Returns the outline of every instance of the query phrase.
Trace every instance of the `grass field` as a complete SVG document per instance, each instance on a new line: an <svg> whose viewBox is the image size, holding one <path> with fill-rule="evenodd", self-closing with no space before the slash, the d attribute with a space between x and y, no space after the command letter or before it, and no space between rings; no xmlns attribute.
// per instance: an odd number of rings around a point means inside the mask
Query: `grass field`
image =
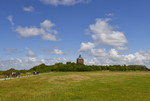
<svg viewBox="0 0 150 101"><path fill-rule="evenodd" d="M28 77L22 78L16 78L16 79L0 81L0 101L150 101L150 72L55 72L47 74L46 74Z"/></svg>

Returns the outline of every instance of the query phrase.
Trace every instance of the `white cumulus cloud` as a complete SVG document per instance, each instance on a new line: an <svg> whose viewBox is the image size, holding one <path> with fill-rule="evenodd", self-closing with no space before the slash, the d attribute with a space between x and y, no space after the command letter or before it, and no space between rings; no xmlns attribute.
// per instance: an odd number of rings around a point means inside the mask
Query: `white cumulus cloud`
<svg viewBox="0 0 150 101"><path fill-rule="evenodd" d="M89 31L90 29L92 39L98 43L100 45L111 46L120 47L118 46L123 46L128 42L123 32L118 31L114 30L114 26L111 25L107 22L111 20L109 19L97 19L95 24L91 24L89 27Z"/></svg>
<svg viewBox="0 0 150 101"><path fill-rule="evenodd" d="M120 31L117 31L115 26L109 24L109 21L112 19L97 19L95 24L91 24L88 29L89 33L90 34L92 39L93 39L92 42L88 42L86 43L82 42L80 46L80 52L87 52L90 57L89 59L85 59L85 64L96 65L125 65L123 64L130 65L146 65L149 69L150 67L150 51L140 51L130 54L126 54L120 53L119 49L120 50L128 50L128 48L126 45L128 42L126 38L124 33ZM99 48L102 47L104 48ZM110 51L109 49L110 47ZM104 49L105 48L107 49Z"/></svg>
<svg viewBox="0 0 150 101"><path fill-rule="evenodd" d="M149 64L150 58L150 51L141 51L131 54L123 54L119 52L119 51L115 49L111 49L108 51L107 51L104 49L92 49L90 52L90 53L92 57L93 58L87 59L86 60L86 64L90 64L90 65L94 64L95 66L95 64L100 65L125 65L123 64L130 65L146 65L149 69L150 67L150 62Z"/></svg>
<svg viewBox="0 0 150 101"><path fill-rule="evenodd" d="M8 16L7 18L9 22L10 22L12 26L14 26L13 17L14 16Z"/></svg>
<svg viewBox="0 0 150 101"><path fill-rule="evenodd" d="M36 53L31 50L27 48L26 50L28 58L29 57L36 57Z"/></svg>
<svg viewBox="0 0 150 101"><path fill-rule="evenodd" d="M33 27L23 27L19 26L16 28L16 32L18 32L21 37L28 37L41 35L45 33L45 31L43 29L32 26Z"/></svg>
<svg viewBox="0 0 150 101"><path fill-rule="evenodd" d="M23 7L23 11L29 12L33 12L34 11L34 7L30 6L28 7Z"/></svg>
<svg viewBox="0 0 150 101"><path fill-rule="evenodd" d="M60 39L57 39L56 34L59 33L55 30L51 28L56 24L53 24L50 20L46 20L44 21L40 24L40 28L39 28L35 26L28 27L24 27L20 26L16 27L16 31L20 36L25 38L28 37L37 36L41 36L41 37L43 40L56 41Z"/></svg>
<svg viewBox="0 0 150 101"><path fill-rule="evenodd" d="M128 50L130 48L126 47L116 47L117 50Z"/></svg>
<svg viewBox="0 0 150 101"><path fill-rule="evenodd" d="M61 50L61 49L56 48L54 49L42 49L42 51L47 53L57 55L61 55L68 54L68 52L66 51Z"/></svg>
<svg viewBox="0 0 150 101"><path fill-rule="evenodd" d="M21 70L19 69L28 69L32 68L32 67L43 63L47 65L52 65L59 62L63 63L67 63L66 62L71 60L67 58L53 58L49 59L34 57L26 57L22 58L12 58L5 60L0 60L0 70L7 70L11 68L17 69Z"/></svg>
<svg viewBox="0 0 150 101"><path fill-rule="evenodd" d="M49 34L44 34L42 37L43 40L56 41L57 39L55 35ZM58 40L59 40L59 39L58 38Z"/></svg>
<svg viewBox="0 0 150 101"><path fill-rule="evenodd" d="M106 50L104 49L91 49L91 51L90 51L92 56L97 57L103 56L107 56Z"/></svg>
<svg viewBox="0 0 150 101"><path fill-rule="evenodd" d="M126 38L124 33L119 31L117 31L115 30L115 26L111 25L108 22L112 19L97 19L95 24L93 24L89 25L89 28L87 30L93 40L93 42L89 42L85 43L83 42L81 43L79 51L81 52L92 51L90 50L95 51L99 51L97 50L91 50L99 46L107 46L114 47L118 50L128 50L128 47L125 46L128 42Z"/></svg>
<svg viewBox="0 0 150 101"><path fill-rule="evenodd" d="M111 17L115 15L112 13L106 13L105 15L109 17Z"/></svg>
<svg viewBox="0 0 150 101"><path fill-rule="evenodd" d="M95 47L94 43L88 42L86 43L82 42L80 46L80 50L79 51L81 52L85 52L90 50L94 48Z"/></svg>
<svg viewBox="0 0 150 101"><path fill-rule="evenodd" d="M64 5L74 5L80 3L86 3L92 0L39 0L42 2L46 4L55 5L53 6Z"/></svg>
<svg viewBox="0 0 150 101"><path fill-rule="evenodd" d="M40 24L42 28L44 28L48 29L56 25L54 24L50 21L48 20L43 21L41 24Z"/></svg>
<svg viewBox="0 0 150 101"><path fill-rule="evenodd" d="M58 55L62 55L66 53L59 49L54 49L52 52L52 53Z"/></svg>

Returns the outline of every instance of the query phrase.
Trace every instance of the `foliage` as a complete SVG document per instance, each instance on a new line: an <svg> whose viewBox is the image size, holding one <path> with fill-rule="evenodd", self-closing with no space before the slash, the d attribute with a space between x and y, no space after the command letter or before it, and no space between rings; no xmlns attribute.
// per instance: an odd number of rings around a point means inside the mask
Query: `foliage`
<svg viewBox="0 0 150 101"><path fill-rule="evenodd" d="M140 65L122 65L124 66L120 65L113 65L107 66L91 65L77 64L75 63L68 62L65 64L61 63L57 63L54 65L46 66L48 65L43 64L36 66L30 69L31 71L46 72L56 71L69 72L69 71L73 72L78 71L78 72L91 71L99 71L103 70L116 71L138 71L136 70L140 71L144 71L148 70L146 66Z"/></svg>
<svg viewBox="0 0 150 101"><path fill-rule="evenodd" d="M104 66L96 65L91 65L77 64L72 62L68 62L65 64L61 63L57 63L53 65L47 66L49 65L42 64L35 66L32 68L28 70L17 70L12 68L8 70L4 71L0 71L0 75L3 74L14 72L19 72L25 74L28 72L38 72L42 73L54 71L69 72L74 72L79 71L77 72L92 71L99 71L103 70L116 71L144 71L149 70L146 66L142 65L111 65L107 66L109 65Z"/></svg>
<svg viewBox="0 0 150 101"><path fill-rule="evenodd" d="M4 74L3 73L3 71L0 71L0 75Z"/></svg>
<svg viewBox="0 0 150 101"><path fill-rule="evenodd" d="M23 74L25 74L29 71L27 70L17 70L13 68L10 69L5 71L1 71L0 74L1 76L1 74L5 75L6 73L19 72Z"/></svg>
<svg viewBox="0 0 150 101"><path fill-rule="evenodd" d="M47 66L45 64L41 64L37 66L34 66L34 67L30 69L30 71L34 71L42 73L44 72L48 72L52 70Z"/></svg>

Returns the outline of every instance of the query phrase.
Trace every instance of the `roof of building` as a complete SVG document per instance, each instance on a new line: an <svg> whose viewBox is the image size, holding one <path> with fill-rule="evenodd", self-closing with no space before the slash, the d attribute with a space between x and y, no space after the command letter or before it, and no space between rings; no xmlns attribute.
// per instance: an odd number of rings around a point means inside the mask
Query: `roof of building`
<svg viewBox="0 0 150 101"><path fill-rule="evenodd" d="M83 59L81 55L81 53L77 59Z"/></svg>

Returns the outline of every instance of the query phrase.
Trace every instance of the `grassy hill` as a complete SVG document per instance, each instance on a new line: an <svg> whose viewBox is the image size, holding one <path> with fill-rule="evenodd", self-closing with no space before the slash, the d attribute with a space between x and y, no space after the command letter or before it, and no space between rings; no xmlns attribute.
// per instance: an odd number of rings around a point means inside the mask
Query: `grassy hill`
<svg viewBox="0 0 150 101"><path fill-rule="evenodd" d="M150 95L149 97L150 91L150 72L54 72L46 74L33 76L32 76L24 78L18 78L10 80L0 81L0 101L150 101Z"/></svg>

